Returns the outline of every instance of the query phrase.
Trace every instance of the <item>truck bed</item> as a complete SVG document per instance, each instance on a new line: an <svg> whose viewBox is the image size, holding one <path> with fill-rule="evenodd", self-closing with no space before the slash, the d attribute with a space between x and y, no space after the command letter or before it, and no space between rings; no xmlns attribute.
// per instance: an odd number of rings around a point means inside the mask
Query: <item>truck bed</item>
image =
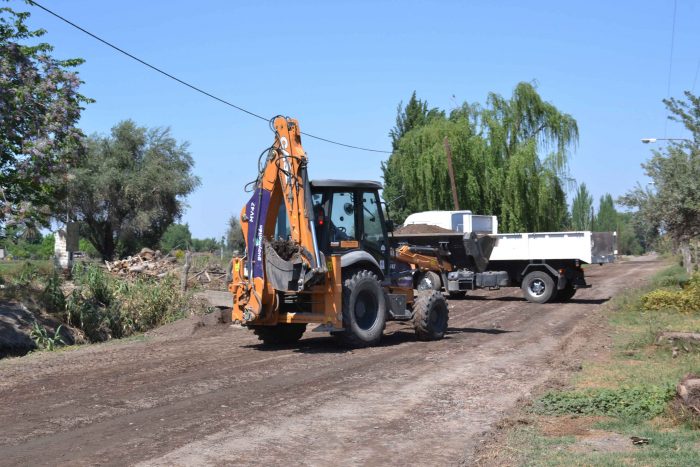
<svg viewBox="0 0 700 467"><path fill-rule="evenodd" d="M615 232L603 232L575 231L573 232L550 232L495 234L497 240L490 257L490 261L518 261L541 260L577 260L583 263L593 264L614 263L616 236Z"/></svg>

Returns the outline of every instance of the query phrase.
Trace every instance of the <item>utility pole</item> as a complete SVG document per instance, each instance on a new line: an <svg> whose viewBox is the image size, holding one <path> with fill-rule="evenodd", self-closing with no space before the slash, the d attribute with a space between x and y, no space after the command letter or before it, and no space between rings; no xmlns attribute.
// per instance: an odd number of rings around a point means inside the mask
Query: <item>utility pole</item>
<svg viewBox="0 0 700 467"><path fill-rule="evenodd" d="M453 167L451 147L448 140L447 136L444 137L444 143L447 160L449 179L450 177L451 189L453 198L454 208L455 210L459 210L459 202L458 200L456 184Z"/></svg>

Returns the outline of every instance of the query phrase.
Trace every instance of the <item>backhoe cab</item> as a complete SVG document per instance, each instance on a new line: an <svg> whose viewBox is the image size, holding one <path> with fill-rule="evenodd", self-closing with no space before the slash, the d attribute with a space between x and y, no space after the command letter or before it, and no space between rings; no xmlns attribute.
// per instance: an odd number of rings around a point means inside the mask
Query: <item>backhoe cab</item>
<svg viewBox="0 0 700 467"><path fill-rule="evenodd" d="M439 292L427 291L415 298L412 286L400 287L401 274L393 272L392 246L379 195L380 183L371 181L322 180L310 182L306 171L307 157L301 145L301 134L297 120L276 116L271 125L275 132L275 142L268 151L266 163L258 177L254 194L241 212L241 223L246 243L246 255L232 260L233 320L252 329L263 342L269 344L290 344L300 339L308 324L314 325L314 331L328 331L349 346L358 347L379 343L387 320L412 320L420 340L442 339L447 328L448 310L445 300Z"/></svg>

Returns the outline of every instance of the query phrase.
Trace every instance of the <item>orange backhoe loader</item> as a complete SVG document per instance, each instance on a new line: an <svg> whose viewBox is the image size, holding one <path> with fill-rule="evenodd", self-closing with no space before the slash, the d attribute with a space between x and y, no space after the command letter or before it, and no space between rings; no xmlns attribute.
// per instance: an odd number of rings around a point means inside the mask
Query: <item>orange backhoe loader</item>
<svg viewBox="0 0 700 467"><path fill-rule="evenodd" d="M232 320L253 330L265 344L288 344L299 340L309 324L315 325L315 331L327 331L349 346L358 347L379 343L387 320L412 321L419 340L442 339L447 328L448 308L441 292L429 290L414 296L412 280L402 281L402 275L411 274L411 269L397 272L390 235L393 226L385 220L379 193L381 186L378 182L333 180L310 181L307 172L308 159L301 143L301 132L297 120L278 115L270 123L275 135L273 145L265 151L252 196L241 212L241 223L246 244L245 256L232 259L232 281L229 288L233 295Z"/></svg>

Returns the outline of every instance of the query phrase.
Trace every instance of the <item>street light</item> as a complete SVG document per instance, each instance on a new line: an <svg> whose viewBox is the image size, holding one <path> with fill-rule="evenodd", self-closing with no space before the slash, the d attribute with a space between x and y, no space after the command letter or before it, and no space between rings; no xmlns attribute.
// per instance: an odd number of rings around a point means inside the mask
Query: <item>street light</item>
<svg viewBox="0 0 700 467"><path fill-rule="evenodd" d="M643 144L655 143L658 141L678 141L691 142L691 140L684 138L642 138L641 141Z"/></svg>

